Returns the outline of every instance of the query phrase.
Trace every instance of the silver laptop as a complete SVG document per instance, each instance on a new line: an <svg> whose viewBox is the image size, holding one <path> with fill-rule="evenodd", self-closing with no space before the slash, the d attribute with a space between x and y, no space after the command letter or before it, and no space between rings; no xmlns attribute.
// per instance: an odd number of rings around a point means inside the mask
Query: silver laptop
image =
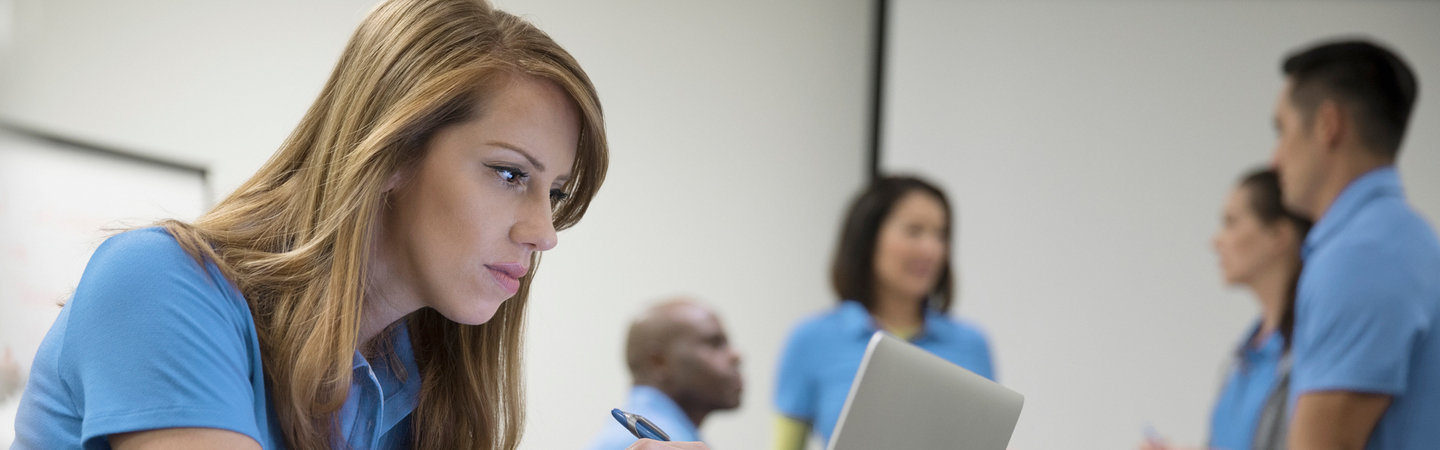
<svg viewBox="0 0 1440 450"><path fill-rule="evenodd" d="M877 331L872 337L829 443L828 450L869 450L898 448L922 450L934 449L1005 450L1022 409L1024 396L886 333Z"/></svg>

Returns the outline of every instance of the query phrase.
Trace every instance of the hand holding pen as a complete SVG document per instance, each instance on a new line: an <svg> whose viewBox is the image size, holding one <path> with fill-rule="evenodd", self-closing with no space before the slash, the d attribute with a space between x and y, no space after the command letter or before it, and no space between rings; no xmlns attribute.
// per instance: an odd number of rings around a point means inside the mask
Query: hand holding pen
<svg viewBox="0 0 1440 450"><path fill-rule="evenodd" d="M628 431L639 439L626 450L710 450L703 442L670 442L667 434L657 426L642 416L625 412L619 409L612 409L612 416Z"/></svg>
<svg viewBox="0 0 1440 450"><path fill-rule="evenodd" d="M709 450L708 446L701 442L666 442L647 439L639 439L626 450Z"/></svg>

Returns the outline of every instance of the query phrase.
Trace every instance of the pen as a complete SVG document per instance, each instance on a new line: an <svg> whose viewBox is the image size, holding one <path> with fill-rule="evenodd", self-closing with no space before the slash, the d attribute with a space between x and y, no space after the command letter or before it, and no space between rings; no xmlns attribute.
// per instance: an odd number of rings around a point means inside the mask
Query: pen
<svg viewBox="0 0 1440 450"><path fill-rule="evenodd" d="M615 419L631 433L638 438L655 440L660 441L670 441L668 435L647 419L639 415L625 412L617 408L612 410L611 414Z"/></svg>

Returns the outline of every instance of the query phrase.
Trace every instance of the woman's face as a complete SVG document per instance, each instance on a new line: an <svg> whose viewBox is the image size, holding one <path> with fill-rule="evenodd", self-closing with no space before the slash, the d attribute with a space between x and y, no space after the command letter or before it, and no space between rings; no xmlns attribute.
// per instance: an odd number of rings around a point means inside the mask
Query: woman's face
<svg viewBox="0 0 1440 450"><path fill-rule="evenodd" d="M1283 224L1268 225L1262 222L1250 205L1249 192L1245 187L1236 187L1228 196L1222 211L1222 227L1212 241L1219 257L1223 275L1227 284L1249 284L1260 274L1281 262L1285 256L1298 252L1291 238L1280 230Z"/></svg>
<svg viewBox="0 0 1440 450"><path fill-rule="evenodd" d="M419 305L395 305L391 307L431 307L449 319L464 324L480 324L489 320L503 302L517 293L521 278L529 271L532 253L553 249L558 240L552 221L552 208L573 168L580 130L578 113L567 94L551 81L518 76L501 83L498 94L472 120L438 130L427 144L425 156L415 167L398 174L385 211L381 254L388 256L387 269L404 285L401 290L418 301Z"/></svg>
<svg viewBox="0 0 1440 450"><path fill-rule="evenodd" d="M901 198L881 224L878 232L874 264L877 289L881 292L918 299L923 298L933 291L940 278L948 256L948 216L939 199L928 193L913 190Z"/></svg>

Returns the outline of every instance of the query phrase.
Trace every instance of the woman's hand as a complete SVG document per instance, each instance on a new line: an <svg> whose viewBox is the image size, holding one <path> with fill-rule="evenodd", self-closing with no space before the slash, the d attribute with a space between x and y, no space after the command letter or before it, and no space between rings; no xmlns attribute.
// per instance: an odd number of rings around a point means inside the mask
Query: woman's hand
<svg viewBox="0 0 1440 450"><path fill-rule="evenodd" d="M628 450L709 450L708 446L701 442L664 442L647 439L641 439L626 449Z"/></svg>

